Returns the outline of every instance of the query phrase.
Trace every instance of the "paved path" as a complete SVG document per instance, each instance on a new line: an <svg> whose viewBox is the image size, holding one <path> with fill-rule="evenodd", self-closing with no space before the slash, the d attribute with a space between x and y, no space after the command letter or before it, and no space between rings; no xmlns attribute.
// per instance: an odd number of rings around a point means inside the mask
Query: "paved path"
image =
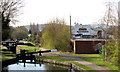
<svg viewBox="0 0 120 72"><path fill-rule="evenodd" d="M79 58L80 57L77 57L69 55L62 54L56 53L46 53L44 54L43 52L42 56L60 56L66 59L77 62L78 63L82 64L86 66L95 70L99 70L101 72L107 72L104 70L108 70L97 65L90 62L88 62ZM39 48L43 51L47 49L41 48Z"/></svg>

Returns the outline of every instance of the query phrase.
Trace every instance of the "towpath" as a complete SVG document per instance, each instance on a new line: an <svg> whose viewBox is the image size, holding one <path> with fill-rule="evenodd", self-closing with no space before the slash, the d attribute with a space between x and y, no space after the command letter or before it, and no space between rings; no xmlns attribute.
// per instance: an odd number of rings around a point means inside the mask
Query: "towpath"
<svg viewBox="0 0 120 72"><path fill-rule="evenodd" d="M42 53L42 56L60 56L71 61L73 61L84 65L95 70L97 70L101 72L108 72L110 71L106 71L108 70L104 68L90 62L84 61L86 60L81 59L78 57L64 54L56 53L48 52L50 53ZM45 51L47 49L43 48L40 48L41 51ZM35 54L38 55L40 54Z"/></svg>
<svg viewBox="0 0 120 72"><path fill-rule="evenodd" d="M86 60L81 59L78 57L64 54L56 53L43 53L42 56L60 56L66 59L77 62L78 63L82 64L86 66L95 70L97 70L101 72L107 72L107 69L104 68L90 62L84 61ZM47 49L44 48L40 48L42 52L43 51Z"/></svg>

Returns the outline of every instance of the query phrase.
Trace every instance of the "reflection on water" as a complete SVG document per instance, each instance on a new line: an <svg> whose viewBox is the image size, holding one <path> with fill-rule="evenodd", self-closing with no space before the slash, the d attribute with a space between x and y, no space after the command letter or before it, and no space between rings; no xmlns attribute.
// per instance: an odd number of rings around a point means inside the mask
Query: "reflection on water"
<svg viewBox="0 0 120 72"><path fill-rule="evenodd" d="M8 70L45 70L44 65L42 63L40 67L40 64L36 64L28 63L25 64L26 66L24 68L24 64L25 63L20 63L16 64L13 64L8 66Z"/></svg>
<svg viewBox="0 0 120 72"><path fill-rule="evenodd" d="M74 70L67 66L56 65L54 64L50 64L46 63L48 64L44 64L36 63L38 64L30 63L25 63L25 67L24 68L24 63L19 63L21 62L9 65L8 66L3 68L3 70L5 70L7 72L12 72L9 70L66 70L68 72L74 72Z"/></svg>

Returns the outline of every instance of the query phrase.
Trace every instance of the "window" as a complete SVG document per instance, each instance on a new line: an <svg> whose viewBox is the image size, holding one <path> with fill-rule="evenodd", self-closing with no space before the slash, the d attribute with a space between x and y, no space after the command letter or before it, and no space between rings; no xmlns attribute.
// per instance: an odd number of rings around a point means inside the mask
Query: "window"
<svg viewBox="0 0 120 72"><path fill-rule="evenodd" d="M77 34L74 36L81 36L83 34Z"/></svg>
<svg viewBox="0 0 120 72"><path fill-rule="evenodd" d="M84 35L81 37L86 38L90 38L90 35Z"/></svg>
<svg viewBox="0 0 120 72"><path fill-rule="evenodd" d="M79 30L88 30L85 28L79 28Z"/></svg>

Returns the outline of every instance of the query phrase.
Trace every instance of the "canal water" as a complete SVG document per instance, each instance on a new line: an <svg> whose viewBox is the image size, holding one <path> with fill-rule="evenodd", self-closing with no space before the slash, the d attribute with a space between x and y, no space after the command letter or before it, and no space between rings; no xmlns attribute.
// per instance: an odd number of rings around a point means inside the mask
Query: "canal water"
<svg viewBox="0 0 120 72"><path fill-rule="evenodd" d="M54 71L55 70L65 72L74 72L76 71L67 66L59 65L52 64L48 63L25 63L25 67L24 68L24 63L18 62L19 63L12 64L5 67L3 67L3 71L8 72L17 71L15 70L20 70L25 71L23 70L28 70L37 71L35 70L42 71Z"/></svg>

